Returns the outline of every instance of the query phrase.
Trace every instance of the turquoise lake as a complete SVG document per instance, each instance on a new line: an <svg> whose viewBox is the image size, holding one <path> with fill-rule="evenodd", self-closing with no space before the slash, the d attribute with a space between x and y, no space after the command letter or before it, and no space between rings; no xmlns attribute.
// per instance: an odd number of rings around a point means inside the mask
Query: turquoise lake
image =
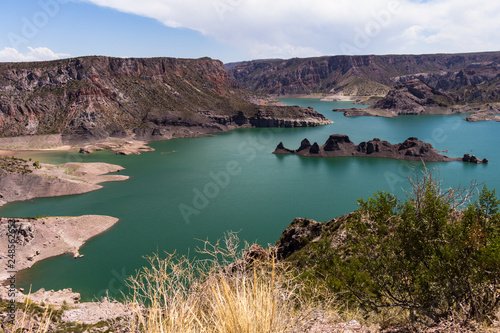
<svg viewBox="0 0 500 333"><path fill-rule="evenodd" d="M80 293L85 301L108 294L114 296L125 290L124 279L146 264L143 256L165 251L195 256L195 248L202 245L200 240L216 241L228 230L239 231L240 239L265 245L276 242L283 231L296 216L326 221L356 209L356 200L361 197L366 198L378 190L387 190L402 196L407 185L406 176L412 169L408 162L384 159L362 158L306 158L293 155L278 156L271 153L281 140L287 148L296 149L304 138L323 144L331 133L347 134L354 143L379 138L396 144L412 136L431 143L439 150L448 150L447 156L458 157L466 153L488 158L488 165L457 162L427 164L428 168L437 167L440 176L448 186L470 185L471 181L486 182L490 188L500 187L498 142L500 138L499 123L489 122L470 123L463 120L465 115L403 116L390 119L367 117L345 118L342 113L331 112L332 108L347 108L353 105L349 102L324 102L312 99L283 99L289 105L311 106L335 122L329 125L313 128L275 129L241 129L208 137L180 139L149 143L157 151L144 153L139 156L123 156L102 152L86 155L63 152L37 154L36 159L58 163L72 161L113 163L125 167L120 173L131 177L128 181L104 183L104 189L80 195L39 199L8 204L0 209L1 216L71 216L89 214L111 215L121 220L111 230L88 241L79 251L86 256L75 261L69 254L48 259L18 274L18 287L54 289L70 288Z"/></svg>

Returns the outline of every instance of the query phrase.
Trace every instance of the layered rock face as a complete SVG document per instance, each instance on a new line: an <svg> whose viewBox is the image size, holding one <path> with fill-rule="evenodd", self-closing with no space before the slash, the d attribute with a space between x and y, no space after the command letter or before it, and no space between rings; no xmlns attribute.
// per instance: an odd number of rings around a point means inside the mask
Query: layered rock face
<svg viewBox="0 0 500 333"><path fill-rule="evenodd" d="M316 142L311 145L308 139L304 139L297 150L292 150L284 147L283 143L279 144L273 154L295 154L303 156L316 157L375 157L414 161L436 162L459 161L480 163L479 159L475 158L452 158L442 155L430 144L413 137L409 138L402 143L394 144L376 138L372 140L355 145L347 135L337 134L332 134L328 139L323 146L319 146ZM485 158L482 162L486 163L488 162Z"/></svg>
<svg viewBox="0 0 500 333"><path fill-rule="evenodd" d="M397 86L390 90L387 95L373 106L373 109L378 109L395 113L397 115L412 115L426 113L430 112L429 108L447 108L455 104L455 100L451 95L437 91L418 79L413 79Z"/></svg>
<svg viewBox="0 0 500 333"><path fill-rule="evenodd" d="M401 115L442 114L467 113L473 113L464 120L473 121L494 120L499 121L498 115L500 107L499 103L483 103L463 104L460 96L435 89L426 84L419 79L414 79L397 85L388 92L386 96L376 102L368 108L364 109L334 109L333 111L340 112L344 112L344 116L374 116L391 117ZM475 88L479 95L478 99L483 101L488 99L484 93L479 92L480 88Z"/></svg>
<svg viewBox="0 0 500 333"><path fill-rule="evenodd" d="M340 56L282 60L259 60L226 65L231 76L246 89L253 92L281 95L320 93L338 93L350 95L369 95L383 96L388 91L383 86L390 87L415 79L419 79L435 89L455 93L462 102L485 102L500 101L500 97L497 88L500 71L500 52L489 53L419 55L353 56Z"/></svg>
<svg viewBox="0 0 500 333"><path fill-rule="evenodd" d="M250 95L231 79L220 61L207 58L193 60L167 58L129 59L102 57L85 57L44 62L24 63L0 63L0 136L64 133L88 138L121 137L132 133L145 138L167 138L187 135L197 132L221 131L240 126L316 126L330 122L314 110L288 107L256 105L250 102Z"/></svg>
<svg viewBox="0 0 500 333"><path fill-rule="evenodd" d="M469 64L466 68L456 71L443 71L436 73L422 73L392 78L395 84L404 83L413 80L418 79L437 90L442 91L453 92L457 100L466 103L484 103L500 101L500 65L495 60L481 64L475 63Z"/></svg>

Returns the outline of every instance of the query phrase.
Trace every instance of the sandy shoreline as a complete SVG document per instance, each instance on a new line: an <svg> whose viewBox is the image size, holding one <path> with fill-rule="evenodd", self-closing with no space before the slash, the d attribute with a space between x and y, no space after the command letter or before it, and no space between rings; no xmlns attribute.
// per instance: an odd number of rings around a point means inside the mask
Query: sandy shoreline
<svg viewBox="0 0 500 333"><path fill-rule="evenodd" d="M52 257L68 253L72 253L75 258L80 256L79 251L80 247L89 239L107 230L117 223L118 219L110 216L90 215L75 217L49 217L34 219L0 218L0 242L2 245L0 248L0 282L6 280L9 276L12 269L19 271L30 267L37 262ZM9 267L8 244L14 244L15 246L15 252L14 256L15 260L13 267ZM11 243L11 239L17 239L17 242ZM10 236L15 234L15 238Z"/></svg>
<svg viewBox="0 0 500 333"><path fill-rule="evenodd" d="M50 148L28 149L2 149L2 147L0 147L0 156L22 156L26 155L30 153L49 152L50 151L65 151L69 152L71 151L78 152L77 148L73 146L70 146L67 145L63 146Z"/></svg>
<svg viewBox="0 0 500 333"><path fill-rule="evenodd" d="M130 177L123 175L108 175L115 172L125 169L118 165L103 163L68 163L56 165L41 163L10 157L19 153L47 151L68 151L75 150L75 146L65 145L33 148L32 142L37 138L31 137L26 138L1 138L0 143L15 141L18 146L14 149L4 149L0 151L2 158L2 166L0 170L0 206L10 202L27 200L42 197L52 197L85 193L102 188L101 183L111 181L123 181ZM78 250L87 240L105 231L118 222L117 218L106 216L85 215L78 217L51 217L36 219L13 219L0 217L0 275L0 282L8 278L12 269L8 267L9 261L9 235L15 234L16 238L15 263L14 267L16 271L27 269L37 262L47 258L71 252L76 258L80 256ZM125 145L114 144L113 148L124 148L126 153L134 153L152 149L145 146L145 142L121 140ZM15 221L15 228L9 228L10 221ZM50 136L50 143L58 142ZM25 147L19 147L20 143L26 143ZM42 137L41 141L47 138Z"/></svg>
<svg viewBox="0 0 500 333"><path fill-rule="evenodd" d="M118 222L117 218L106 216L85 215L78 217L52 217L36 219L13 219L0 217L0 281L8 278L9 249L10 239L15 238L15 271L28 268L38 261L51 257L67 253L73 253L75 257L79 256L78 250L87 240L105 231ZM15 163L23 172L0 169L0 206L9 202L27 200L40 197L50 197L85 193L102 188L100 183L110 181L123 181L130 177L123 175L108 175L108 173L123 170L121 166L104 163L69 163L57 165L41 164L36 168L35 163L7 157L4 165L11 165Z"/></svg>
<svg viewBox="0 0 500 333"><path fill-rule="evenodd" d="M52 257L68 253L72 253L75 258L80 258L79 248L88 240L108 230L119 221L116 217L97 215L85 215L76 217L50 217L35 219L0 218L0 271L0 283L6 282L12 274L11 271L18 271L29 268L37 262ZM94 324L103 320L108 320L129 315L131 311L125 304L104 299L97 302L79 303L81 296L70 289L55 291L47 291L43 288L28 295L23 294L19 289L10 289L9 285L0 285L0 299L22 303L28 298L36 304L49 304L58 308L71 306L63 315L62 322L82 321L88 324ZM13 262L9 262L8 244L15 244L15 265L13 270L9 265ZM16 236L17 242L9 243L9 234Z"/></svg>
<svg viewBox="0 0 500 333"><path fill-rule="evenodd" d="M83 143L79 145L63 145L61 140L60 145L47 147L43 143L38 146L33 146L33 138L40 137L42 142L45 136L29 136L31 137L16 137L0 138L0 156L23 156L31 152L35 153L39 152L60 151L73 151L76 153L91 153L95 151L103 150L107 149L117 154L127 155L134 154L138 155L142 152L150 151L154 151L152 147L147 146L148 142L143 140L116 138L109 138L96 142ZM14 146L11 144L13 140L16 144Z"/></svg>
<svg viewBox="0 0 500 333"><path fill-rule="evenodd" d="M86 215L75 217L48 217L33 219L0 217L0 284L9 283L9 279L19 271L30 268L39 261L64 254L71 253L75 259L83 256L78 252L86 241L108 230L120 220L114 217L97 215ZM23 150L4 150L0 152L3 163L0 172L0 206L8 202L26 200L38 197L48 197L84 193L102 188L100 183L110 181L121 181L130 178L124 175L108 175L108 173L123 170L122 166L104 163L68 163L57 165L47 164L8 157L18 152L55 150L59 151L74 150L73 146L62 146L58 147ZM66 312L63 321L83 321L94 324L102 320L107 320L127 315L129 310L123 303L104 301L79 304L80 295L68 289L55 292L42 289L27 296L17 288L13 299L11 286L0 285L0 298L10 301L22 302L27 298L36 303L56 304L60 307L71 303L75 308ZM141 149L143 145L139 144L136 146Z"/></svg>
<svg viewBox="0 0 500 333"><path fill-rule="evenodd" d="M274 96L274 98L290 98L313 99L318 99L321 101L338 101L355 102L367 100L374 96L369 96L347 95L332 94L320 93L315 93L313 94L290 94L286 95Z"/></svg>
<svg viewBox="0 0 500 333"><path fill-rule="evenodd" d="M67 163L58 165L46 164L41 164L39 169L32 167L27 163L32 173L12 173L4 172L0 178L0 206L10 202L27 200L40 197L50 197L85 193L102 188L101 183L111 181L123 181L130 177L123 175L106 175L109 173L124 170L121 166L104 163Z"/></svg>

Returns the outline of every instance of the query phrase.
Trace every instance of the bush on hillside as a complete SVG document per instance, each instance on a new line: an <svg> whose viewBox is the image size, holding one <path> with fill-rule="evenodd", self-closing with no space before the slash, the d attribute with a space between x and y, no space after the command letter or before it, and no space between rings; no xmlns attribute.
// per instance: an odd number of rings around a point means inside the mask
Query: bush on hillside
<svg viewBox="0 0 500 333"><path fill-rule="evenodd" d="M499 201L493 191L484 186L480 192L478 201L466 205L470 197L471 191L444 190L430 172L424 172L424 176L413 182L413 189L404 202L388 192L377 192L372 199L358 201L359 207L346 224L346 244L330 255L329 266L342 285L364 305L370 308L398 307L408 309L413 320L427 319L437 322L458 313L469 319L480 321L491 319L500 302L500 214L498 210Z"/></svg>

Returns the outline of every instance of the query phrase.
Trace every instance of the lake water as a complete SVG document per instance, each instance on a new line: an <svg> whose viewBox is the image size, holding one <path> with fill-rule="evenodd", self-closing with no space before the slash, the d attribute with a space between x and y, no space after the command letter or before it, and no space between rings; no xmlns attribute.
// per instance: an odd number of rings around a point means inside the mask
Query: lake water
<svg viewBox="0 0 500 333"><path fill-rule="evenodd" d="M336 123L316 128L272 129L242 129L209 137L181 139L150 143L157 151L144 153L139 156L122 156L100 151L90 155L62 152L38 154L37 159L61 163L69 161L104 162L122 165L127 169L120 172L131 177L128 181L105 183L103 189L86 194L53 198L46 198L8 204L0 209L1 216L60 216L92 214L110 215L121 219L111 230L88 241L79 252L86 256L75 261L70 254L48 259L18 274L18 286L34 290L71 288L81 293L84 300L105 296L107 290L111 296L125 289L123 280L147 263L142 256L164 251L195 255L194 249L202 244L198 239L216 241L228 230L239 231L240 239L262 244L275 243L283 231L295 217L304 217L325 221L354 210L357 198L370 196L376 190L389 190L402 196L402 189L407 187L406 174L411 171L409 163L395 160L366 158L308 158L292 155L279 156L270 154L281 140L288 148L296 149L303 138L323 144L331 133L347 134L355 144L377 137L395 144L413 135L431 143L439 150L448 150L447 156L457 157L470 152L481 158L487 157L491 163L477 165L458 162L440 163L429 163L428 167L438 167L440 175L447 185L468 185L471 181L486 182L492 188L500 186L499 168L500 154L497 146L500 138L499 124L492 122L470 123L462 120L464 115L440 116L403 116L390 119L366 117L346 118L340 113L331 112L332 108L345 108L353 106L348 102L323 102L311 99L285 99L285 103L313 107Z"/></svg>

